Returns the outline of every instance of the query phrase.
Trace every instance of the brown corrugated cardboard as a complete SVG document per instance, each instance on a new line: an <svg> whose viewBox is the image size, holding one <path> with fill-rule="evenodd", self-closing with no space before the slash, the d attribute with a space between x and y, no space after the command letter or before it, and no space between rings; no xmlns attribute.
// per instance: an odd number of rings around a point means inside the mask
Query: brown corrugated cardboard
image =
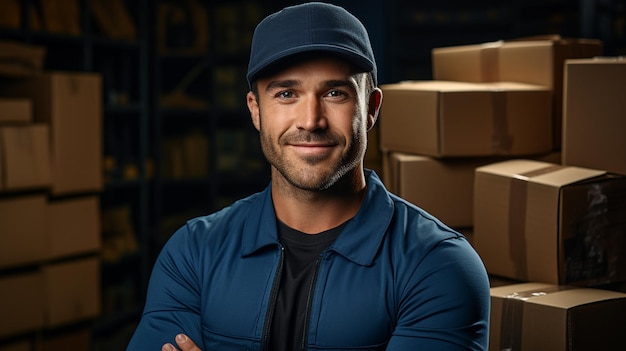
<svg viewBox="0 0 626 351"><path fill-rule="evenodd" d="M568 284L593 286L626 280L626 224L623 220L626 216L626 177L612 175L600 170L566 166L530 160L509 160L476 168L474 191L474 245L481 256L490 274L526 281L534 281L555 284Z"/></svg>
<svg viewBox="0 0 626 351"><path fill-rule="evenodd" d="M473 197L475 168L507 159L498 157L474 157L438 159L433 157L397 152L385 152L382 169L382 178L385 185L390 191L423 208L456 229L470 229L473 225ZM560 163L560 152L553 152L548 154L534 155L531 159L547 162Z"/></svg>
<svg viewBox="0 0 626 351"><path fill-rule="evenodd" d="M49 129L47 125L43 124L29 124L31 125L11 126L6 126L0 127L0 167L3 171L0 174L0 192L20 190L24 190L50 187L51 181L49 140Z"/></svg>
<svg viewBox="0 0 626 351"><path fill-rule="evenodd" d="M433 48L431 52L432 57L433 80L473 82L495 82L500 80L498 74L498 52L504 41L489 42L477 44L446 47Z"/></svg>
<svg viewBox="0 0 626 351"><path fill-rule="evenodd" d="M385 174L383 178L388 189L392 192L424 209L448 225L456 228L473 227L473 197L474 175L475 168L495 162L496 158L473 158L437 159L425 156L394 152L386 153L388 167L385 170Z"/></svg>
<svg viewBox="0 0 626 351"><path fill-rule="evenodd" d="M623 134L626 129L626 60L622 58L605 58L601 59L592 59L566 60L565 73L563 148L563 163L568 165L604 169L616 173L626 175L626 139Z"/></svg>
<svg viewBox="0 0 626 351"><path fill-rule="evenodd" d="M601 40L578 38L561 38L557 36L543 40L539 37L533 38L491 42L469 45L436 48L432 49L433 69L433 79L440 80L479 82L514 81L547 86L557 92L561 91L564 61L571 58L589 58L603 55L603 46Z"/></svg>
<svg viewBox="0 0 626 351"><path fill-rule="evenodd" d="M0 317L0 337L5 337L21 333L29 332L37 330L43 327L44 323L44 307L43 278L40 272L27 272L18 274L0 275Z"/></svg>
<svg viewBox="0 0 626 351"><path fill-rule="evenodd" d="M623 347L623 333L626 328L626 294L599 289L579 288L538 283L522 283L491 288L490 351L508 350L531 351L568 351L617 350Z"/></svg>
<svg viewBox="0 0 626 351"><path fill-rule="evenodd" d="M101 310L100 301L100 263L97 257L88 257L65 262L47 264L42 267L44 278L46 296L45 301L46 314L45 325L49 327L57 327L75 322L92 319L98 316Z"/></svg>
<svg viewBox="0 0 626 351"><path fill-rule="evenodd" d="M48 253L50 258L58 258L97 251L101 250L99 201L97 196L83 196L74 198L51 200L48 202L50 223L49 226L49 240Z"/></svg>
<svg viewBox="0 0 626 351"><path fill-rule="evenodd" d="M548 36L544 39L538 37L460 46L432 49L433 69L433 79L438 80L453 80L475 82L513 81L546 86L553 91L553 140L555 149L560 149L561 145L563 90L563 72L564 64L567 59L580 58L589 58L602 55L603 51L603 46L601 41L593 39L573 38L562 38L558 36Z"/></svg>
<svg viewBox="0 0 626 351"><path fill-rule="evenodd" d="M35 45L25 44L19 41L7 40L0 40L0 75L16 77L21 77L40 73L43 67L46 54L46 47L42 45ZM3 84L7 82L7 80L3 80Z"/></svg>
<svg viewBox="0 0 626 351"><path fill-rule="evenodd" d="M39 262L46 258L47 242L47 225L48 221L45 195L27 195L23 196L0 198L0 268L11 267Z"/></svg>
<svg viewBox="0 0 626 351"><path fill-rule="evenodd" d="M396 151L438 157L513 155L522 155L546 153L552 151L551 114L551 92L544 87L519 83L474 83L439 81L409 81L393 84L381 85L384 95L380 121L381 149L388 151Z"/></svg>
<svg viewBox="0 0 626 351"><path fill-rule="evenodd" d="M52 182L51 191L53 195L59 195L97 191L101 191L103 183L102 156L102 111L101 76L96 73L87 73L49 72L40 75L8 81L0 85L0 94L5 96L29 98L33 99L35 121L49 124L51 134L52 172Z"/></svg>
<svg viewBox="0 0 626 351"><path fill-rule="evenodd" d="M32 113L32 102L28 99L16 99L4 98L0 97L0 124L9 123L27 123L32 122L33 118Z"/></svg>

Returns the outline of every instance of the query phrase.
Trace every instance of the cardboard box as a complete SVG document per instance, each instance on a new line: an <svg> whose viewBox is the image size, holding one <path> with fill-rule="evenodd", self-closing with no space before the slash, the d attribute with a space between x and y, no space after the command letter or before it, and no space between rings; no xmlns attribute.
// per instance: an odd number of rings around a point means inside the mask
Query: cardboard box
<svg viewBox="0 0 626 351"><path fill-rule="evenodd" d="M432 49L433 73L433 79L440 80L475 82L502 82L513 81L546 86L559 92L562 84L564 62L568 59L577 58L590 58L603 55L603 45L600 40L579 38L562 38L558 36L537 37L530 38L521 38L513 40L488 42L478 44L436 48Z"/></svg>
<svg viewBox="0 0 626 351"><path fill-rule="evenodd" d="M619 58L605 58L601 59L591 59L567 60L565 67L565 79L563 149L563 163L569 165L602 169L621 174L626 175L626 139L623 134L626 129L626 60Z"/></svg>
<svg viewBox="0 0 626 351"><path fill-rule="evenodd" d="M99 316L101 310L100 301L101 288L100 283L100 261L96 256L49 264L44 265L42 269L44 277L45 289L45 306L46 316L45 323L46 327L57 327L76 322L92 319Z"/></svg>
<svg viewBox="0 0 626 351"><path fill-rule="evenodd" d="M545 86L553 91L553 138L555 150L561 147L563 91L563 73L565 60L576 58L589 58L603 55L603 45L601 40L577 38L562 38L558 36L537 37L531 38L521 38L517 40L492 42L473 45L465 45L432 49L433 75L434 80L444 80L478 82L514 81Z"/></svg>
<svg viewBox="0 0 626 351"><path fill-rule="evenodd" d="M381 146L383 150L403 152L438 157L521 155L546 153L552 151L551 92L543 87L519 83L474 83L435 81L408 81L394 84L381 85L385 98L381 111L380 125L381 131Z"/></svg>
<svg viewBox="0 0 626 351"><path fill-rule="evenodd" d="M107 1L92 1L91 5L94 22L105 37L118 40L126 40L134 42L137 38L137 30L135 24L128 11L123 0L109 0Z"/></svg>
<svg viewBox="0 0 626 351"><path fill-rule="evenodd" d="M100 230L101 226L99 206L99 200L97 196L83 196L73 198L53 200L49 200L49 243L48 250L49 258L60 258L75 255L99 251L101 248Z"/></svg>
<svg viewBox="0 0 626 351"><path fill-rule="evenodd" d="M4 1L0 2L0 28L10 28L16 30L21 28L21 3L16 0L9 1Z"/></svg>
<svg viewBox="0 0 626 351"><path fill-rule="evenodd" d="M534 283L523 283L491 288L491 306L489 351L509 350L530 351L568 351L613 350L623 349L623 333L626 328L626 294L605 290Z"/></svg>
<svg viewBox="0 0 626 351"><path fill-rule="evenodd" d="M209 166L209 152L210 146L207 136L198 131L192 131L184 135L169 138L163 141L162 174L167 177L176 178L192 178L207 177L210 171Z"/></svg>
<svg viewBox="0 0 626 351"><path fill-rule="evenodd" d="M474 245L490 274L525 281L532 281L548 283L593 286L626 280L626 211L626 177L614 175L601 170L566 166L531 160L509 160L476 168L474 192Z"/></svg>
<svg viewBox="0 0 626 351"><path fill-rule="evenodd" d="M46 258L47 246L47 225L48 221L46 203L46 197L43 195L25 195L21 196L0 198L0 268L12 267L29 264L37 263Z"/></svg>
<svg viewBox="0 0 626 351"><path fill-rule="evenodd" d="M80 35L82 31L81 24L81 8L78 0L47 0L40 4L39 7L43 19L43 23L46 31L53 33L67 34L72 35Z"/></svg>
<svg viewBox="0 0 626 351"><path fill-rule="evenodd" d="M474 224L474 173L476 168L493 163L506 160L506 158L490 157L468 157L439 159L428 156L417 155L398 152L385 152L383 160L383 171L382 178L388 190L426 210L448 225L457 229L469 230ZM547 162L560 163L560 153L554 152L547 154L535 155L531 159Z"/></svg>
<svg viewBox="0 0 626 351"><path fill-rule="evenodd" d="M32 45L17 41L11 40L0 40L0 76L21 77L40 73L43 67L47 50L45 46L41 45ZM3 80L3 86L8 80ZM33 25L30 29L34 29ZM31 24L35 24L33 21Z"/></svg>
<svg viewBox="0 0 626 351"><path fill-rule="evenodd" d="M474 172L477 167L496 162L496 158L474 158L436 159L431 157L397 152L386 153L384 182L388 190L422 208L436 217L449 226L459 228L473 226L473 200Z"/></svg>
<svg viewBox="0 0 626 351"><path fill-rule="evenodd" d="M5 337L15 335L21 333L34 331L43 327L44 323L44 307L43 278L40 272L27 272L18 274L0 275L0 314L3 318L0 319L0 337Z"/></svg>
<svg viewBox="0 0 626 351"><path fill-rule="evenodd" d="M12 126L6 126L0 127L0 192L35 189L42 188L49 188L51 184L51 165L49 145L49 130L47 125L43 124L30 124L32 125Z"/></svg>
<svg viewBox="0 0 626 351"><path fill-rule="evenodd" d="M0 96L0 124L7 123L27 123L32 122L33 118L32 113L32 102L28 99L19 99L1 98Z"/></svg>
<svg viewBox="0 0 626 351"><path fill-rule="evenodd" d="M437 159L432 157L398 152L385 152L384 157L382 179L388 190L430 212L452 228L469 230L473 225L473 201L475 168L504 160L507 158L487 157L476 157ZM547 162L560 163L560 153L555 152L533 156L532 159Z"/></svg>
<svg viewBox="0 0 626 351"><path fill-rule="evenodd" d="M52 179L51 194L62 195L98 191L102 190L103 182L102 157L102 115L101 76L96 73L86 73L50 72L34 76L4 82L0 87L0 95L15 97L29 98L33 100L35 121L49 124L50 130L52 161Z"/></svg>
<svg viewBox="0 0 626 351"><path fill-rule="evenodd" d="M435 80L452 81L473 82L477 83L486 82L495 82L500 81L499 72L498 57L499 49L503 46L503 41L488 42L476 44L434 48L431 50L433 78Z"/></svg>

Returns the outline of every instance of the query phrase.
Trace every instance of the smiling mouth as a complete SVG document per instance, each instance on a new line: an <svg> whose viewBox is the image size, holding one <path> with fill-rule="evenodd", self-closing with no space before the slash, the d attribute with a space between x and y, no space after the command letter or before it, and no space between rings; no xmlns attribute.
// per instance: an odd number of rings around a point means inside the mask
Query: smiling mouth
<svg viewBox="0 0 626 351"><path fill-rule="evenodd" d="M328 144L312 143L308 143L304 144L300 143L301 144L290 144L290 146L302 152L320 152L329 150L335 146L335 144Z"/></svg>
<svg viewBox="0 0 626 351"><path fill-rule="evenodd" d="M326 157L331 153L333 149L339 145L338 141L331 137L331 135L325 134L307 133L303 133L293 134L285 138L285 144L295 150L295 152L305 157L313 157L319 159Z"/></svg>
<svg viewBox="0 0 626 351"><path fill-rule="evenodd" d="M314 142L311 142L307 143L291 143L290 145L295 147L314 148L323 148L332 147L336 145L337 144L329 142L327 143Z"/></svg>
<svg viewBox="0 0 626 351"><path fill-rule="evenodd" d="M322 143L298 143L296 144L289 144L295 151L297 155L306 159L308 162L319 161L328 157L332 152L336 144Z"/></svg>

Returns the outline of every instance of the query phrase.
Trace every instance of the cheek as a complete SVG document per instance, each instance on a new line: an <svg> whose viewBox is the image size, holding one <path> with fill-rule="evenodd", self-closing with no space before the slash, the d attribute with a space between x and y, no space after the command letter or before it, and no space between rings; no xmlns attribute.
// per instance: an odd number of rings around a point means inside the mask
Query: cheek
<svg viewBox="0 0 626 351"><path fill-rule="evenodd" d="M361 135L367 132L368 128L368 121L367 116L358 111L356 111L352 120L352 133L355 135Z"/></svg>

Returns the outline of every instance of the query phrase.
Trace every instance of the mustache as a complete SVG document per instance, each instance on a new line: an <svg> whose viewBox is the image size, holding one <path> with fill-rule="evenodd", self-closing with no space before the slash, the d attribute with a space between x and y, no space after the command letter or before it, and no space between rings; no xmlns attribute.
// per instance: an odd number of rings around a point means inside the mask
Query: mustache
<svg viewBox="0 0 626 351"><path fill-rule="evenodd" d="M303 130L300 130L292 132L282 135L281 140L282 142L288 144L313 143L317 143L321 144L332 145L339 144L341 139L340 137L331 133L327 131L316 131L312 132Z"/></svg>

